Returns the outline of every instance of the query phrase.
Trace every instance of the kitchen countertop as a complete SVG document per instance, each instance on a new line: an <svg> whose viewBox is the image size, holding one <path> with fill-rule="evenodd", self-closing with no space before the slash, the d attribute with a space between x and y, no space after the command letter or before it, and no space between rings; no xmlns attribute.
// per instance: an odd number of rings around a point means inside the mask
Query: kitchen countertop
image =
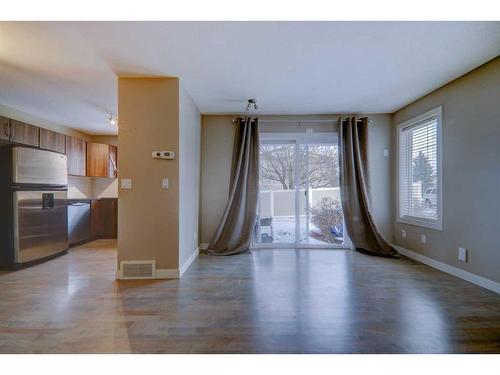
<svg viewBox="0 0 500 375"><path fill-rule="evenodd" d="M117 199L117 197L84 197L82 198L67 198L67 201L72 202L90 201L96 200L107 199Z"/></svg>

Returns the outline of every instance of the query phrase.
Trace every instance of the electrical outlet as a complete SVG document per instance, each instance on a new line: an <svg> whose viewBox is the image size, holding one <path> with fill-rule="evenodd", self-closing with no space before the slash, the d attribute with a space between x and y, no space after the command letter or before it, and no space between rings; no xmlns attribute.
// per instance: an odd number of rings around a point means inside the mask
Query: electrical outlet
<svg viewBox="0 0 500 375"><path fill-rule="evenodd" d="M388 149L384 149L383 153L384 157L388 157L389 155L389 150Z"/></svg>
<svg viewBox="0 0 500 375"><path fill-rule="evenodd" d="M467 262L467 256L468 250L465 248L459 248L458 251L458 260L465 262Z"/></svg>
<svg viewBox="0 0 500 375"><path fill-rule="evenodd" d="M162 181L161 187L164 189L168 189L169 187L169 182L168 178L163 178Z"/></svg>
<svg viewBox="0 0 500 375"><path fill-rule="evenodd" d="M406 238L406 230L401 230L401 236L402 238Z"/></svg>
<svg viewBox="0 0 500 375"><path fill-rule="evenodd" d="M421 234L420 242L423 244L427 243L426 242L426 236L425 234Z"/></svg>

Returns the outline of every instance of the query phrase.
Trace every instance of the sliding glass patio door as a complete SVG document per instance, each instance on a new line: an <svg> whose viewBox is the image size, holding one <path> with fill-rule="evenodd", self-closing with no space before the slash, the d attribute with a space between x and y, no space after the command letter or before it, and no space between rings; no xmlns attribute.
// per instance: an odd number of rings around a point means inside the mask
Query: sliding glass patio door
<svg viewBox="0 0 500 375"><path fill-rule="evenodd" d="M330 134L324 138L317 135L318 140L290 139L290 137L279 139L279 135L261 141L260 150L260 169L258 215L254 240L254 245L258 247L301 247L310 248L314 247L341 248L348 246L340 199L338 155L337 139Z"/></svg>

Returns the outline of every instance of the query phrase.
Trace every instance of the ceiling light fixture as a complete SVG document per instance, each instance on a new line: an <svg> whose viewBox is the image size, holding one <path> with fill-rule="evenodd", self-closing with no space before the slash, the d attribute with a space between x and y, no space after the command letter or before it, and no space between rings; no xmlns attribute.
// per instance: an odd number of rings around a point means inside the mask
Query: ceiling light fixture
<svg viewBox="0 0 500 375"><path fill-rule="evenodd" d="M118 118L112 115L110 115L108 119L109 123L113 126L118 126Z"/></svg>
<svg viewBox="0 0 500 375"><path fill-rule="evenodd" d="M257 102L256 104L256 99L252 98L251 97L248 101L246 108L246 112L256 112L258 109Z"/></svg>

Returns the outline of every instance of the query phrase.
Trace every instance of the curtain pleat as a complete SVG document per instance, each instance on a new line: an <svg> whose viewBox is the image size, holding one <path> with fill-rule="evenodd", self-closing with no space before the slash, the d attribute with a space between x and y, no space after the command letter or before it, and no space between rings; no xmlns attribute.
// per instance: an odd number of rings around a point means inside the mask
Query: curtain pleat
<svg viewBox="0 0 500 375"><path fill-rule="evenodd" d="M234 144L230 183L230 192L225 210L218 227L209 245L207 253L211 255L231 255L249 251L256 218L258 194L259 170L258 118L238 118L236 125L236 132Z"/></svg>
<svg viewBox="0 0 500 375"><path fill-rule="evenodd" d="M398 257L398 253L383 237L378 229L372 214L369 192L368 159L368 118L363 118L358 121L354 116L340 121L339 130L339 145L340 183L342 206L346 228L356 250L374 255L390 257Z"/></svg>

